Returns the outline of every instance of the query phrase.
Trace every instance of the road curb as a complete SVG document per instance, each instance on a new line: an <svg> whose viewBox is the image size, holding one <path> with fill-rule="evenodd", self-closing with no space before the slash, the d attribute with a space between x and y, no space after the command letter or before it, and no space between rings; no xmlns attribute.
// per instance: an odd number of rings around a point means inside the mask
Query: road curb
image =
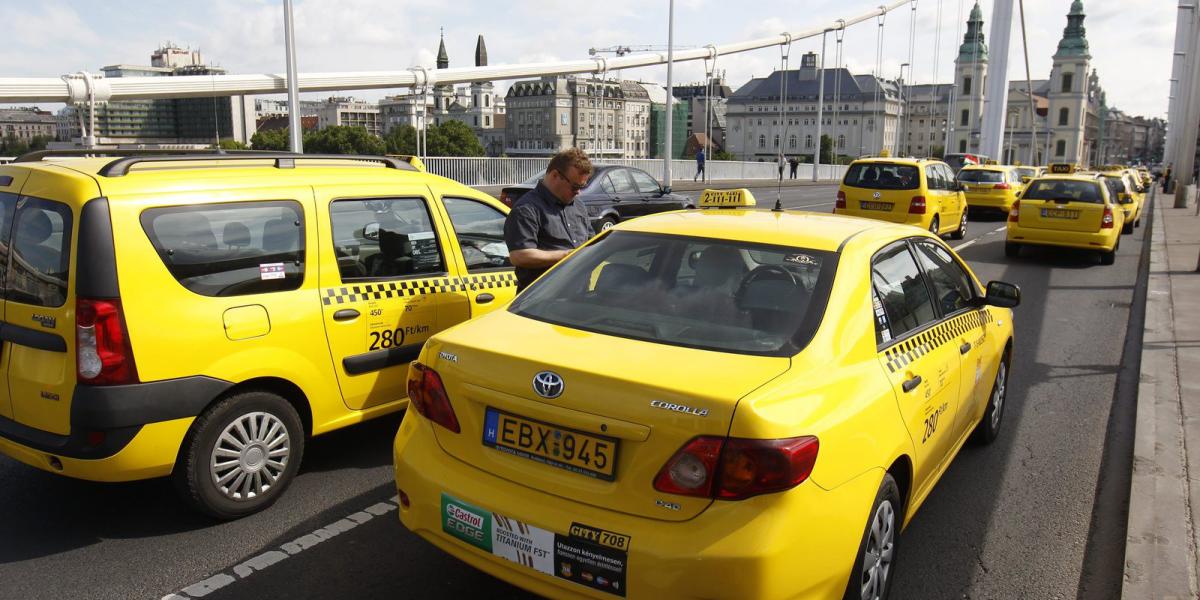
<svg viewBox="0 0 1200 600"><path fill-rule="evenodd" d="M1122 593L1122 600L1153 600L1197 597L1196 571L1197 557L1193 535L1179 378L1170 271L1168 262L1164 212L1156 205L1153 213L1150 266L1142 347Z"/></svg>

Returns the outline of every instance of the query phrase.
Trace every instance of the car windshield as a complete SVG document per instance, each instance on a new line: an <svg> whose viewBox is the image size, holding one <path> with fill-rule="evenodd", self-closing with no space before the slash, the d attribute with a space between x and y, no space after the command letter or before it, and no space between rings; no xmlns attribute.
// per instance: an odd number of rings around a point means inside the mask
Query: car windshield
<svg viewBox="0 0 1200 600"><path fill-rule="evenodd" d="M732 241L645 233L613 232L582 249L557 268L546 274L509 306L512 313L537 320L593 332L665 344L735 353L777 356L793 355L806 345L824 313L836 263L836 254L824 251Z"/></svg>
<svg viewBox="0 0 1200 600"><path fill-rule="evenodd" d="M1057 200L1066 200L1075 202L1100 203L1104 202L1102 193L1097 183L1092 181L1043 179L1033 181L1024 195L1024 199Z"/></svg>
<svg viewBox="0 0 1200 600"><path fill-rule="evenodd" d="M958 173L958 181L970 183L1001 183L1005 181L1004 172L992 170L978 170L964 169Z"/></svg>
<svg viewBox="0 0 1200 600"><path fill-rule="evenodd" d="M530 177L522 182L521 181L521 185L526 185L535 186L545 175L545 171L541 171Z"/></svg>
<svg viewBox="0 0 1200 600"><path fill-rule="evenodd" d="M917 189L920 185L918 168L914 166L889 163L857 163L850 166L843 181L844 185L862 188L875 189L895 189L900 190Z"/></svg>

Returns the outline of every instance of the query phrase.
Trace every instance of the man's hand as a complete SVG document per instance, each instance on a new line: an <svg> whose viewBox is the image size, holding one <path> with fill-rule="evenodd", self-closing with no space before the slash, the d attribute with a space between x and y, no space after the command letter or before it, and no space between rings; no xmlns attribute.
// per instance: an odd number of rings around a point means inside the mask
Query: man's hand
<svg viewBox="0 0 1200 600"><path fill-rule="evenodd" d="M530 248L511 251L509 257L511 263L516 267L529 268L543 268L552 266L561 260L571 252L571 250L545 250L534 248Z"/></svg>

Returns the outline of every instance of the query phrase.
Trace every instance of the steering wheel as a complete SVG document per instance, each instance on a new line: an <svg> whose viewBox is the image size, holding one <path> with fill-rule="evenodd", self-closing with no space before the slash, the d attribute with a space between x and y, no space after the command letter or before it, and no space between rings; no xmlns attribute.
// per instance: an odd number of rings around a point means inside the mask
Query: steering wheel
<svg viewBox="0 0 1200 600"><path fill-rule="evenodd" d="M749 272L742 278L734 294L735 302L739 308L742 308L742 300L750 284L769 275L778 276L774 278L788 281L794 288L800 285L791 271L779 265L760 265Z"/></svg>

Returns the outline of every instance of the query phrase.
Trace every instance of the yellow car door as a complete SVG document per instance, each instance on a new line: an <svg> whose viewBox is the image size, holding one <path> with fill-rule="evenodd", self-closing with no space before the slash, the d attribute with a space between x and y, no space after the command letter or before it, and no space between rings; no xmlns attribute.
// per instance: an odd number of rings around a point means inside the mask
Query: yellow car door
<svg viewBox="0 0 1200 600"><path fill-rule="evenodd" d="M940 467L958 436L954 435L954 425L958 406L960 361L958 344L946 339L947 329L941 326L930 288L911 251L908 241L898 241L879 251L872 260L872 279L880 361L884 372L892 383L899 410L912 440L915 497L923 496L936 479Z"/></svg>
<svg viewBox="0 0 1200 600"><path fill-rule="evenodd" d="M6 270L11 240L13 218L19 193L28 175L28 170L9 168L0 165L0 290L5 289ZM0 351L0 417L13 419L13 411L7 383L9 368L9 342L0 341L3 347ZM0 294L0 320L6 322L4 294Z"/></svg>
<svg viewBox="0 0 1200 600"><path fill-rule="evenodd" d="M440 320L447 326L490 312L508 303L515 296L516 282L503 232L506 215L499 203L476 198L443 196L440 202L445 212L451 245L456 249L452 257L458 262L463 286L455 298L440 306Z"/></svg>
<svg viewBox="0 0 1200 600"><path fill-rule="evenodd" d="M407 365L416 358L425 340L444 327L439 319L439 305L454 298L458 285L456 264L448 258L452 250L426 185L385 185L316 187L322 233L320 282L322 307L328 344L346 406L356 411L407 397Z"/></svg>

